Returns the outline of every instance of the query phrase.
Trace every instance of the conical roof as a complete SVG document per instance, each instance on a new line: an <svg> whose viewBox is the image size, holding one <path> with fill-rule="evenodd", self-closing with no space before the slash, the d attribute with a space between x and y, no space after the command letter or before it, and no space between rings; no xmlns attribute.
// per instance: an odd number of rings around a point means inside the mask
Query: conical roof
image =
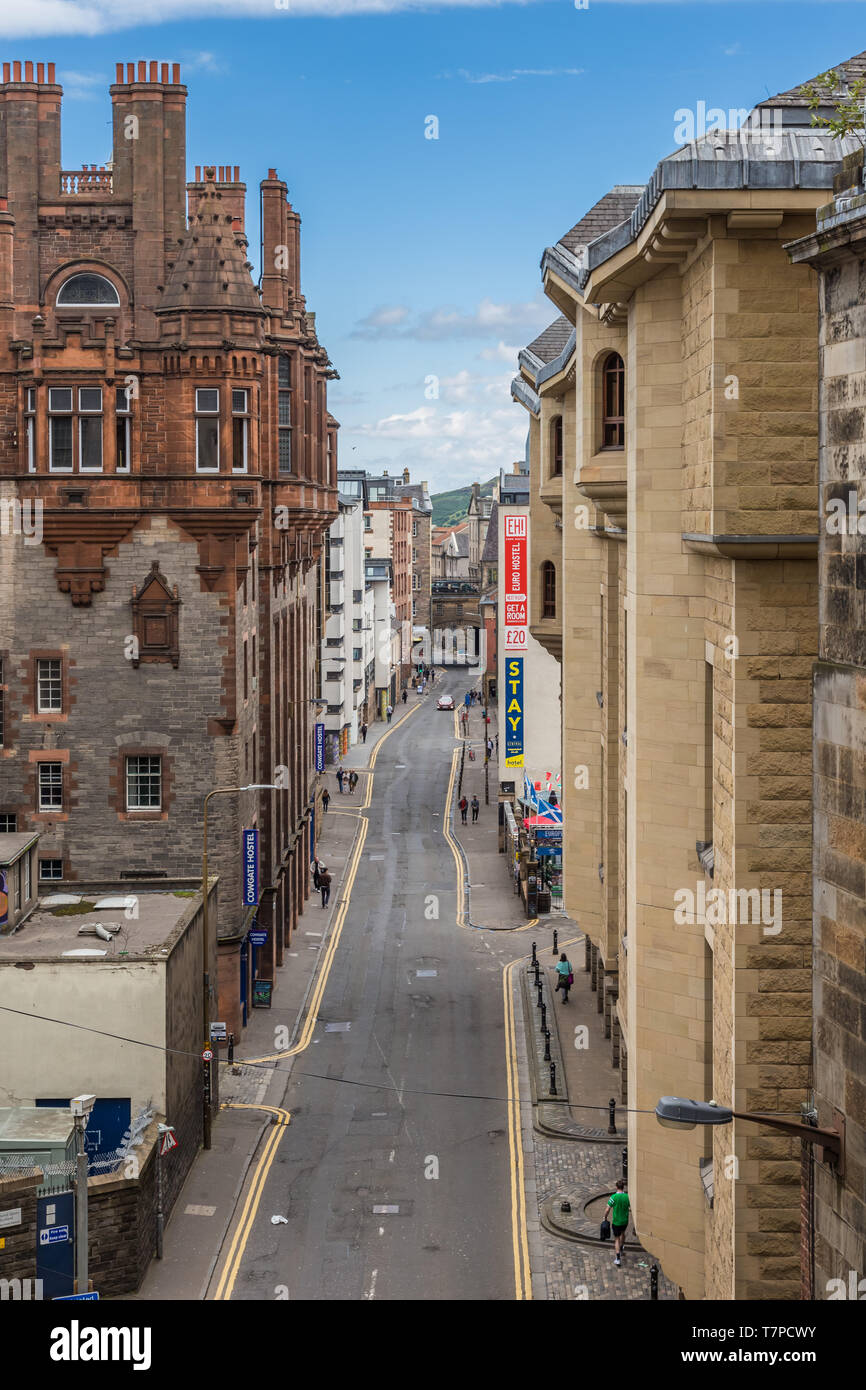
<svg viewBox="0 0 866 1390"><path fill-rule="evenodd" d="M246 240L233 226L232 216L227 210L210 171L206 169L204 190L186 233L180 241L156 312L184 310L227 310L263 313L261 302L250 275L246 254Z"/></svg>

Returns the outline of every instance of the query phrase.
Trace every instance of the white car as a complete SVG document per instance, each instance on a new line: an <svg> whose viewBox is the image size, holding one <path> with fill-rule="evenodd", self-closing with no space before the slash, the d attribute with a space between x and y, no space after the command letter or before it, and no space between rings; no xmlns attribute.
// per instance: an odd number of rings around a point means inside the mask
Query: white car
<svg viewBox="0 0 866 1390"><path fill-rule="evenodd" d="M437 710L454 711L454 698L450 695L441 695L437 701Z"/></svg>

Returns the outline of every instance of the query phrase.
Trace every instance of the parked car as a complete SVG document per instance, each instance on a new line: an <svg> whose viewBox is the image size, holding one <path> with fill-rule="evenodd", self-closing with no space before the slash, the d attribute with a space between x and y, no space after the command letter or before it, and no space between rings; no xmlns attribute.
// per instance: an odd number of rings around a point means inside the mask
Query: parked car
<svg viewBox="0 0 866 1390"><path fill-rule="evenodd" d="M437 701L437 710L442 710L453 711L454 707L454 698L450 695L441 695Z"/></svg>

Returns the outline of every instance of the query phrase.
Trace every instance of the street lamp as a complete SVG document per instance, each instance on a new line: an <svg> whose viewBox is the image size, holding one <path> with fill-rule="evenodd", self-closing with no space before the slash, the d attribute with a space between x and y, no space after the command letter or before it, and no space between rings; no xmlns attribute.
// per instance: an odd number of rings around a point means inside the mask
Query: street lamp
<svg viewBox="0 0 866 1390"><path fill-rule="evenodd" d="M88 1261L88 1162L85 1147L85 1133L88 1119L96 1100L95 1095L83 1094L70 1100L70 1107L73 1117L76 1140L75 1226L76 1244L76 1268L77 1290L78 1294L87 1294L89 1290Z"/></svg>
<svg viewBox="0 0 866 1390"><path fill-rule="evenodd" d="M803 1124L797 1121L760 1113L748 1113L717 1105L714 1101L702 1102L677 1097L665 1096L658 1101L655 1111L659 1123L665 1127L677 1129L692 1129L697 1125L711 1125L728 1124L734 1119L765 1125L790 1136L800 1138L802 1142L822 1145L821 1161L834 1165L840 1177L844 1176L845 1152L844 1117L837 1111L837 1127L829 1129Z"/></svg>
<svg viewBox="0 0 866 1390"><path fill-rule="evenodd" d="M205 1050L210 1048L209 1026L210 1000L209 952L208 873L207 844L208 818L208 802L214 795L233 794L254 790L280 790L275 784L248 784L244 786L214 789L205 795L203 806L202 894L203 898L203 981L202 1024ZM210 1074L204 1089L203 1147L209 1150L211 1146L212 1108Z"/></svg>

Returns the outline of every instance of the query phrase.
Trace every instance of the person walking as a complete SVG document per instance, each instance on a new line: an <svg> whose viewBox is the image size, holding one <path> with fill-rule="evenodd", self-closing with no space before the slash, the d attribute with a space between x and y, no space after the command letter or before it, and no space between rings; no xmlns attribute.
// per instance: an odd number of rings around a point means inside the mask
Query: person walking
<svg viewBox="0 0 866 1390"><path fill-rule="evenodd" d="M320 886L320 877L319 864L318 860L314 858L312 862L313 871L312 874L314 889L318 890Z"/></svg>
<svg viewBox="0 0 866 1390"><path fill-rule="evenodd" d="M358 773L353 769L349 776L350 792L354 794L359 778Z"/></svg>
<svg viewBox="0 0 866 1390"><path fill-rule="evenodd" d="M565 953L562 953L559 961L556 966L557 977L556 991L563 990L563 1003L568 1002L569 990L573 983L573 968Z"/></svg>
<svg viewBox="0 0 866 1390"><path fill-rule="evenodd" d="M325 865L319 865L319 886L321 893L323 909L327 907L329 901L332 878L330 873Z"/></svg>
<svg viewBox="0 0 866 1390"><path fill-rule="evenodd" d="M472 818L473 823L477 822L480 809L480 804L477 795L474 794L471 802Z"/></svg>
<svg viewBox="0 0 866 1390"><path fill-rule="evenodd" d="M336 773L336 778L338 785L340 794L343 794L344 771L342 767L339 767Z"/></svg>
<svg viewBox="0 0 866 1390"><path fill-rule="evenodd" d="M393 707L389 704L386 709L386 713L387 723L390 724L393 712Z"/></svg>
<svg viewBox="0 0 866 1390"><path fill-rule="evenodd" d="M368 730L368 726L365 721L361 726L362 743L366 743L366 739Z"/></svg>
<svg viewBox="0 0 866 1390"><path fill-rule="evenodd" d="M324 813L327 813L330 800L330 794L327 788L324 788L322 795L322 802Z"/></svg>
<svg viewBox="0 0 866 1390"><path fill-rule="evenodd" d="M406 687L404 687L402 693L402 701L404 705L407 703L408 695L408 691ZM420 685L419 687L419 694L420 692Z"/></svg>
<svg viewBox="0 0 866 1390"><path fill-rule="evenodd" d="M493 751L494 747L492 738L488 737L486 747L487 751L487 755L488 761L493 757Z"/></svg>
<svg viewBox="0 0 866 1390"><path fill-rule="evenodd" d="M435 682L435 670L432 666L430 669L430 679L431 687Z"/></svg>
<svg viewBox="0 0 866 1390"><path fill-rule="evenodd" d="M624 1243L630 1215L630 1201L625 1189L625 1184L623 1178L616 1181L616 1191L608 1198L608 1206L614 1242L614 1262L617 1267L621 1265Z"/></svg>
<svg viewBox="0 0 866 1390"><path fill-rule="evenodd" d="M461 814L461 819L463 824L467 824L467 812L469 804L464 794L458 803Z"/></svg>

